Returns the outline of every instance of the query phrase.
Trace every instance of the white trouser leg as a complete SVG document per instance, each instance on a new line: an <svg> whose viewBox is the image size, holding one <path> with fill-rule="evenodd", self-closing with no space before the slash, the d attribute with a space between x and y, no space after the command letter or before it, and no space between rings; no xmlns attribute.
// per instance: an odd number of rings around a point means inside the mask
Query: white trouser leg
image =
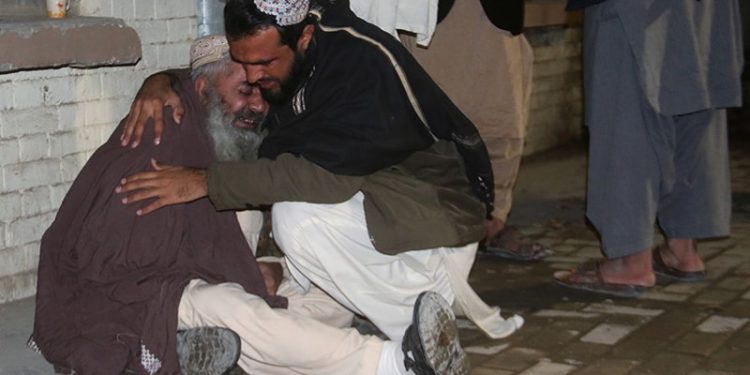
<svg viewBox="0 0 750 375"><path fill-rule="evenodd" d="M465 281L472 266L476 249L476 243L459 248L443 248L412 251L392 256L379 253L371 243L367 229L362 202L364 196L359 192L349 201L338 204L313 204L297 202L276 203L273 208L273 218L274 238L285 253L290 270L295 279L303 286L308 286L312 282L348 308L367 317L384 333L393 340L401 340L405 330L411 322L413 309L417 297L422 291L431 290L441 294L450 304L455 300L450 278L443 263L449 257L460 274L452 275Z"/></svg>
<svg viewBox="0 0 750 375"><path fill-rule="evenodd" d="M263 299L245 292L238 284L230 283L211 285L201 280L192 280L183 293L179 306L178 327L182 329L203 326L225 327L234 331L241 337L241 355L238 363L242 369L250 374L318 374L323 375L376 374L383 342L375 336L362 336L354 329L339 329L304 316L305 311L294 310L300 306L310 305L306 303L290 303L290 310L270 308ZM313 298L323 298L319 294Z"/></svg>
<svg viewBox="0 0 750 375"><path fill-rule="evenodd" d="M242 211L237 211L236 216L241 229L250 248L255 255L256 253L259 240L259 237L263 227L263 213L259 210L246 210Z"/></svg>

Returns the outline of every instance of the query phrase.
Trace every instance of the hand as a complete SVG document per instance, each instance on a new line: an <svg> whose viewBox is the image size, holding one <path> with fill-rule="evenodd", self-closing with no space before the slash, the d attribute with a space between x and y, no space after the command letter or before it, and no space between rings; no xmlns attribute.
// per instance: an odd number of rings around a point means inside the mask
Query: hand
<svg viewBox="0 0 750 375"><path fill-rule="evenodd" d="M259 267L265 283L267 291L269 295L276 295L277 292L282 280L283 276L283 269L280 263L270 262L258 262Z"/></svg>
<svg viewBox="0 0 750 375"><path fill-rule="evenodd" d="M164 125L163 116L163 110L165 106L171 106L173 109L173 118L175 122L179 124L184 113L184 109L181 101L179 97L171 87L172 79L170 75L165 73L160 73L147 78L142 86L139 90L130 109L125 126L120 138L122 146L126 146L130 143L130 147L134 148L138 146L142 138L146 122L153 117L154 121L154 142L157 146L160 142Z"/></svg>
<svg viewBox="0 0 750 375"><path fill-rule="evenodd" d="M120 185L115 188L115 193L133 193L122 199L122 204L129 204L153 198L158 198L146 207L136 211L137 216L144 215L152 212L164 206L190 202L207 196L207 179L206 170L174 166L160 166L155 159L151 159L152 172L141 172L122 179Z"/></svg>

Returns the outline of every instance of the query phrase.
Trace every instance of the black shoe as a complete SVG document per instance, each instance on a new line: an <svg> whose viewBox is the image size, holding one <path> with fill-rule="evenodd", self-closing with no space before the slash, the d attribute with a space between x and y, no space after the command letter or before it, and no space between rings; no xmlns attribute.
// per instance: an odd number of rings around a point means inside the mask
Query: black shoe
<svg viewBox="0 0 750 375"><path fill-rule="evenodd" d="M407 370L411 370L417 375L468 375L470 368L468 359L459 342L458 331L455 321L455 315L445 299L437 293L428 291L420 294L416 302L413 315L413 323L407 329L402 342L402 347L405 357L404 363Z"/></svg>
<svg viewBox="0 0 750 375"><path fill-rule="evenodd" d="M235 333L228 329L213 327L203 327L177 331L177 352L182 375L221 375L233 367L239 358L240 352L240 337Z"/></svg>

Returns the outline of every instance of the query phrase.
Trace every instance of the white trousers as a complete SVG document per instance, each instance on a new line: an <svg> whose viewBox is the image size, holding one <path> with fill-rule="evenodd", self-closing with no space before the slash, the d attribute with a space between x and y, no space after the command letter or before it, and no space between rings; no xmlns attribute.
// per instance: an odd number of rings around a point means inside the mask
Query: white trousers
<svg viewBox="0 0 750 375"><path fill-rule="evenodd" d="M395 255L382 254L373 247L367 228L363 205L364 195L360 192L348 201L337 204L313 204L301 202L284 202L274 204L272 214L274 238L286 256L287 264L292 275L304 290L316 285L349 309L366 317L392 340L400 341L407 327L411 324L413 308L419 293L429 290L439 293L450 303L456 301L461 310L493 338L505 337L524 324L520 316L507 321L501 318L497 308L490 308L484 304L469 286L466 280L473 264L477 247L477 243L455 248L441 248L411 251Z"/></svg>
<svg viewBox="0 0 750 375"><path fill-rule="evenodd" d="M182 329L205 326L222 327L232 330L241 337L241 355L237 364L248 374L318 374L323 375L376 374L384 341L374 336L363 336L350 326L353 314L334 301L318 288L312 288L303 294L286 277L277 292L289 299L289 309L276 309L269 307L263 299L246 292L236 283L209 284L202 280L192 280L184 291L179 305L178 328Z"/></svg>

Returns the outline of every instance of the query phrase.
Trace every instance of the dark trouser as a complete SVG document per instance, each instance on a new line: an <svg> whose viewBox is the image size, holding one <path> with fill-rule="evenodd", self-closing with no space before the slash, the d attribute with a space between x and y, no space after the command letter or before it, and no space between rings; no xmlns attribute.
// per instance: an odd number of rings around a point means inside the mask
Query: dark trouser
<svg viewBox="0 0 750 375"><path fill-rule="evenodd" d="M713 109L678 115L664 115L656 112L646 99L639 81L638 67L620 23L607 19L596 23L587 17L585 43L586 113L590 134L589 167L587 201L587 216L600 233L604 252L609 259L635 254L654 245L654 226L657 222L668 238L703 238L729 235L731 198L725 109Z"/></svg>

